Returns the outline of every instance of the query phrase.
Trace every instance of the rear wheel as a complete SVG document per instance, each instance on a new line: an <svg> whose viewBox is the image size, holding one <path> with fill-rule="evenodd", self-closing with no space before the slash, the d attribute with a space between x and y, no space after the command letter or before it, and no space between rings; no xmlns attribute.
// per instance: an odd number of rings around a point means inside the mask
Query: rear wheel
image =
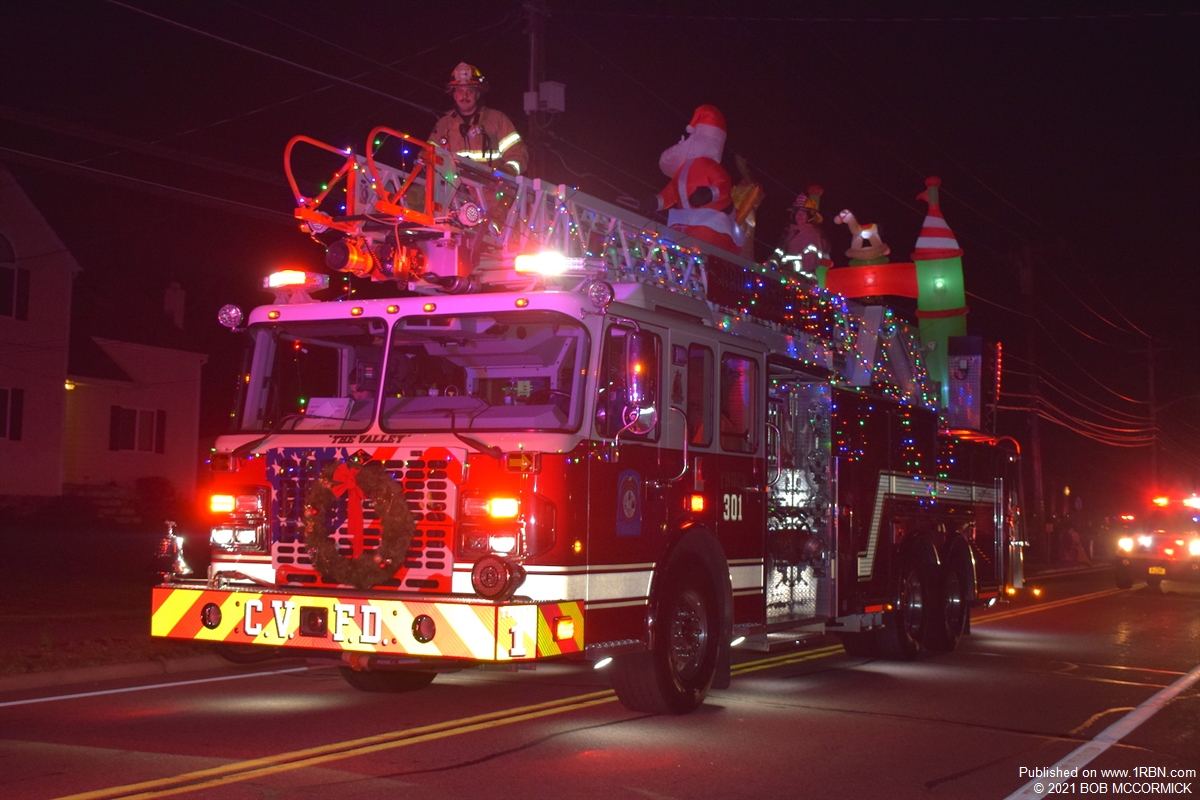
<svg viewBox="0 0 1200 800"><path fill-rule="evenodd" d="M341 667L340 671L346 682L360 691L371 692L399 693L419 690L431 684L437 674L432 672L401 670L357 671L347 667Z"/></svg>
<svg viewBox="0 0 1200 800"><path fill-rule="evenodd" d="M922 643L927 641L931 615L930 606L936 584L936 575L932 567L922 564L910 564L905 571L899 587L897 607L884 615L884 628L878 632L879 651L882 656L895 659L909 660L916 656Z"/></svg>
<svg viewBox="0 0 1200 800"><path fill-rule="evenodd" d="M926 638L923 642L930 650L948 652L955 649L961 636L965 631L969 617L968 577L962 560L955 560L947 564L940 574L939 589L930 606L930 618Z"/></svg>
<svg viewBox="0 0 1200 800"><path fill-rule="evenodd" d="M701 705L712 685L716 672L719 640L720 616L716 593L707 577L707 571L699 564L686 562L677 564L668 574L656 610L654 647L649 651L621 656L615 659L611 669L611 679L618 698L630 710L653 713L686 714Z"/></svg>

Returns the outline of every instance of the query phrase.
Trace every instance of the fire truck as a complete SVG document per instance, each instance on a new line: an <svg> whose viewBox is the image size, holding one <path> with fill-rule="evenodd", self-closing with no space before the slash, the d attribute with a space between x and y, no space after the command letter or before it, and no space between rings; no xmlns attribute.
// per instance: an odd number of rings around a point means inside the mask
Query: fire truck
<svg viewBox="0 0 1200 800"><path fill-rule="evenodd" d="M358 154L301 135L286 145L285 164L301 229L324 247L327 272L283 271L263 281L275 300L246 314L227 305L220 320L250 339L229 433L217 440L210 462L211 563L203 576L192 573L172 531L166 545L174 560L153 592L152 635L214 643L230 654L276 653L337 660L348 683L364 691L407 691L427 686L438 673L471 668L527 669L549 659L607 669L619 701L634 711L687 713L729 682L732 649L765 650L833 633L853 655L902 658L951 649L969 629L971 607L996 601L1019 579L1021 530L1020 467L1015 442L952 426L941 389L923 364L930 347L910 320L878 302L850 300L807 279L744 259L567 186L503 174L398 131L377 127ZM961 361L980 400L980 364ZM352 292L329 287L331 274L360 287Z"/></svg>

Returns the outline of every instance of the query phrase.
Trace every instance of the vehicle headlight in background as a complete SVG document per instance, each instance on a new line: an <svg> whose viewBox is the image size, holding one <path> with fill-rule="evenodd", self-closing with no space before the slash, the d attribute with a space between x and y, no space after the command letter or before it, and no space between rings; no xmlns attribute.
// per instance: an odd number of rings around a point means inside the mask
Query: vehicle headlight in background
<svg viewBox="0 0 1200 800"><path fill-rule="evenodd" d="M1125 552L1131 552L1134 544L1132 537L1121 537L1117 543L1119 549Z"/></svg>

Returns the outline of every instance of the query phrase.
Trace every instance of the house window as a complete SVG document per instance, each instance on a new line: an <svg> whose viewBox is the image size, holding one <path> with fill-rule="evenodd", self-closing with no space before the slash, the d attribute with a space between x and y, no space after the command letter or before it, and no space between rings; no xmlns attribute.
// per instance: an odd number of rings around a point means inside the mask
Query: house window
<svg viewBox="0 0 1200 800"><path fill-rule="evenodd" d="M30 270L14 267L15 257L11 245L6 238L0 235L0 317L11 317L18 320L28 320L30 289Z"/></svg>
<svg viewBox="0 0 1200 800"><path fill-rule="evenodd" d="M0 388L0 439L18 440L22 439L24 393L22 389L16 388Z"/></svg>
<svg viewBox="0 0 1200 800"><path fill-rule="evenodd" d="M159 453L165 453L165 428L166 412L162 410L135 409L112 406L110 418L110 450L128 450Z"/></svg>

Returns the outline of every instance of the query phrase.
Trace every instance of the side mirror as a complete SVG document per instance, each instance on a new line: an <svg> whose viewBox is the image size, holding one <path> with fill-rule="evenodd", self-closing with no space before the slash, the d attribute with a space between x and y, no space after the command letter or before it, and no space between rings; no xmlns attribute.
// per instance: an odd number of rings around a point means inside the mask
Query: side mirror
<svg viewBox="0 0 1200 800"><path fill-rule="evenodd" d="M657 422L658 367L657 338L635 330L627 336L625 357L627 395L623 422L627 429L636 434L644 434L652 431Z"/></svg>

